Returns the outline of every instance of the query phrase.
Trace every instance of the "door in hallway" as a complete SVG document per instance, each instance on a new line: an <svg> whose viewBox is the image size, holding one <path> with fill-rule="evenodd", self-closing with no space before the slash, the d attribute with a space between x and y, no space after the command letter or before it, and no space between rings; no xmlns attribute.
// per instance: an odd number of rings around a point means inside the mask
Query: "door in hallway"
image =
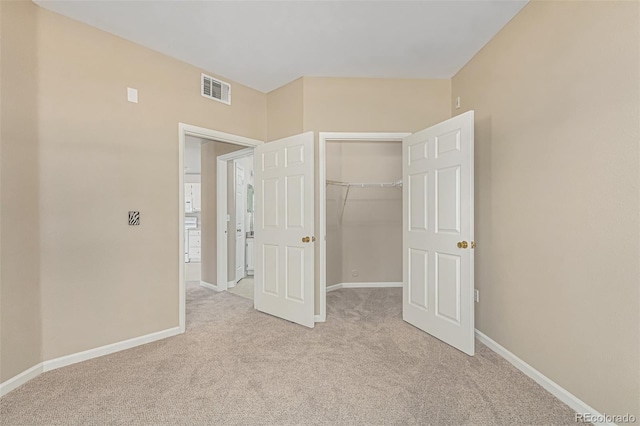
<svg viewBox="0 0 640 426"><path fill-rule="evenodd" d="M235 236L236 240L235 249L235 281L236 283L246 276L245 261L245 244L246 239L245 228L245 214L246 190L244 169L238 163L238 161L234 161L235 173Z"/></svg>

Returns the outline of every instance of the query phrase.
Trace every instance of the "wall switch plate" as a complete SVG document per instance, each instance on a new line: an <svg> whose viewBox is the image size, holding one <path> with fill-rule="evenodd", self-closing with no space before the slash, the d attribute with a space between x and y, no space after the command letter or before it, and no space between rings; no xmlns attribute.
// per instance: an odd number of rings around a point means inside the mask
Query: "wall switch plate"
<svg viewBox="0 0 640 426"><path fill-rule="evenodd" d="M461 104L460 97L456 97L455 102L455 108L458 109L460 108Z"/></svg>
<svg viewBox="0 0 640 426"><path fill-rule="evenodd" d="M127 100L130 102L134 103L138 103L138 93L137 89L133 88L127 88Z"/></svg>
<svg viewBox="0 0 640 426"><path fill-rule="evenodd" d="M474 299L476 303L479 303L479 291L478 289L474 289Z"/></svg>
<svg viewBox="0 0 640 426"><path fill-rule="evenodd" d="M136 226L140 225L140 212L138 211L129 211L128 214L128 222L130 226Z"/></svg>

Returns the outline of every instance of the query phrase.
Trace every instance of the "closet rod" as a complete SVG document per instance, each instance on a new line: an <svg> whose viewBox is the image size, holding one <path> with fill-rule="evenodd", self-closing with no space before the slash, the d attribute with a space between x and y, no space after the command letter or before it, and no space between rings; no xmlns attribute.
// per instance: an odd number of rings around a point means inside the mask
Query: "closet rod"
<svg viewBox="0 0 640 426"><path fill-rule="evenodd" d="M398 188L402 187L402 179L394 182L370 183L353 183L331 180L326 180L326 185L333 185L347 187L347 191L345 195L340 217L340 221L342 221L343 216L349 194L351 187L369 188L370 187L387 188L391 188L395 187Z"/></svg>
<svg viewBox="0 0 640 426"><path fill-rule="evenodd" d="M373 187L383 188L386 187L402 187L402 180L391 182L364 183L354 183L346 182L331 180L327 180L326 183L328 185L334 185L346 187L358 187L362 188Z"/></svg>

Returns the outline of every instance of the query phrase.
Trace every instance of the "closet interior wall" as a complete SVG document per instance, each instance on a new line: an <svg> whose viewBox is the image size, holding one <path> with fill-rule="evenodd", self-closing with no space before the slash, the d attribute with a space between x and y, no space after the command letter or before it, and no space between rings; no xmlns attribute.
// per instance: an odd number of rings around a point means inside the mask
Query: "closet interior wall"
<svg viewBox="0 0 640 426"><path fill-rule="evenodd" d="M366 188L351 187L347 195L347 187L328 184L326 190L326 220L327 286L343 283L402 282L402 192L400 187ZM331 141L326 143L326 180L334 181L365 183L370 182L395 182L402 178L402 158L401 143L396 141Z"/></svg>

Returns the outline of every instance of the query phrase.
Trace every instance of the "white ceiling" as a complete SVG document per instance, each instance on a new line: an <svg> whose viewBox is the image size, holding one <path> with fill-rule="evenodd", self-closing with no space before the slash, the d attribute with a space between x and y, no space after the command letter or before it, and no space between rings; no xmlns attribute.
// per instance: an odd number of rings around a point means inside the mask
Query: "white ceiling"
<svg viewBox="0 0 640 426"><path fill-rule="evenodd" d="M527 0L491 1L478 0L464 1L449 0L437 1L158 1L33 0L40 6L83 22L263 92L269 92L301 76L329 76L407 78L450 78L511 19L526 5Z"/></svg>

